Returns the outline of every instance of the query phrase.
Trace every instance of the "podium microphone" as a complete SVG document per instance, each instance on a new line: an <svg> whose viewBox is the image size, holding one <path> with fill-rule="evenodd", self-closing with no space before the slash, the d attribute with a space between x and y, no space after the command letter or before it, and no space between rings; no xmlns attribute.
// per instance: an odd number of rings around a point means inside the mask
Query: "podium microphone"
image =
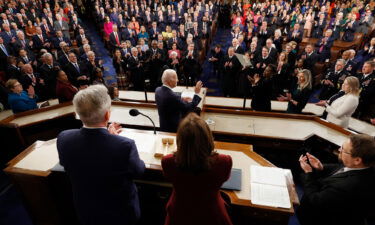
<svg viewBox="0 0 375 225"><path fill-rule="evenodd" d="M156 135L156 127L152 119L148 116L140 112L138 111L140 110L135 109L131 109L129 112L130 115L134 117L139 116L137 115L141 115L147 118L152 122L154 130L154 134Z"/></svg>

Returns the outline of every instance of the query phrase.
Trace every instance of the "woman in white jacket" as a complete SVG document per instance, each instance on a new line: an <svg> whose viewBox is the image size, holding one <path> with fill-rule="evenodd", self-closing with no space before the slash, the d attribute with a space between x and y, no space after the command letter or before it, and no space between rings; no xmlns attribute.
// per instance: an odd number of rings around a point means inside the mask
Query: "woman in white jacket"
<svg viewBox="0 0 375 225"><path fill-rule="evenodd" d="M348 127L349 120L351 116L355 111L359 103L359 81L355 76L350 76L345 79L340 92L336 94L326 101L321 101L317 103L317 105L326 106L327 117L327 121L328 121L346 128Z"/></svg>

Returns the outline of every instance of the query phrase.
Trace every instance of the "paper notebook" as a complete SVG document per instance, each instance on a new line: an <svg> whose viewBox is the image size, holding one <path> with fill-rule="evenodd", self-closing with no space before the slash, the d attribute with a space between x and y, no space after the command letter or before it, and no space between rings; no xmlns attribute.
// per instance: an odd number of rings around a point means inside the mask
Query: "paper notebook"
<svg viewBox="0 0 375 225"><path fill-rule="evenodd" d="M252 165L250 168L250 178L251 198L251 202L254 204L268 206L272 207L289 208L291 207L290 199L286 181L285 170L281 168L271 167L265 167Z"/></svg>
<svg viewBox="0 0 375 225"><path fill-rule="evenodd" d="M221 188L231 190L241 190L242 180L242 170L240 169L232 168L230 178L223 184Z"/></svg>

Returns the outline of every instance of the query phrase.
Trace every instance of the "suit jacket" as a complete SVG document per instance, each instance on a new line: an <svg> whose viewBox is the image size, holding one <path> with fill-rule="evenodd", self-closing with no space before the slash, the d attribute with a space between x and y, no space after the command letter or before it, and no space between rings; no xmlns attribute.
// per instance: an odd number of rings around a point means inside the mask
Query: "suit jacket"
<svg viewBox="0 0 375 225"><path fill-rule="evenodd" d="M219 190L223 183L229 178L232 165L232 160L230 156L224 155L218 155L212 156L214 162L209 170L201 173L194 174L190 172L183 171L177 166L175 157L171 154L162 158L162 166L164 175L173 185L173 191L166 207L167 215L165 221L165 225L172 225L176 224L183 225L193 224L202 225L231 225L232 223L225 207L225 203L220 194ZM189 208L189 214L185 213Z"/></svg>
<svg viewBox="0 0 375 225"><path fill-rule="evenodd" d="M155 94L155 98L158 110L160 125L160 130L168 132L176 132L179 123L183 115L192 110L198 105L201 99L198 95L194 95L192 102L188 103L182 101L181 97L172 91L169 87L161 86L156 89Z"/></svg>
<svg viewBox="0 0 375 225"><path fill-rule="evenodd" d="M112 32L109 36L109 42L111 46L111 47L115 48L120 46L118 45L121 44L122 39L123 41L122 36L123 35L118 32L117 33L119 44L117 43L114 33Z"/></svg>
<svg viewBox="0 0 375 225"><path fill-rule="evenodd" d="M374 190L375 186L375 179L374 168L370 168L362 170L353 170L332 175L339 169L343 167L339 165L324 165L324 171L316 171L306 174L304 194L301 200L300 206L297 210L297 215L301 225L331 225L335 224L346 225L350 225L354 224L359 225L365 224L364 219L367 213L373 212L374 208L375 194Z"/></svg>
<svg viewBox="0 0 375 225"><path fill-rule="evenodd" d="M61 40L57 37L56 37L52 39L52 44L55 49L60 49L60 45L59 47L60 42L64 41L66 43L70 46L71 45L70 41L71 40L65 37L62 37Z"/></svg>
<svg viewBox="0 0 375 225"><path fill-rule="evenodd" d="M0 71L6 71L8 63L7 62L7 57L11 55L12 53L10 47L6 44L5 43L3 44L6 51L7 52L3 51L0 47Z"/></svg>
<svg viewBox="0 0 375 225"><path fill-rule="evenodd" d="M80 76L86 75L85 76L89 77L88 71L87 70L84 64L77 62L79 67L79 72L73 64L69 62L69 64L68 62L64 68L64 72L65 71L69 79L69 80L73 85L78 86L83 83L79 83L83 80L79 81L76 79Z"/></svg>
<svg viewBox="0 0 375 225"><path fill-rule="evenodd" d="M54 21L54 22L53 26L55 31L62 31L64 36L65 37L69 39L70 39L69 28L69 26L67 22L63 20L62 21L62 26L61 26L59 21Z"/></svg>
<svg viewBox="0 0 375 225"><path fill-rule="evenodd" d="M83 224L90 224L94 225L109 224L117 225L124 224L134 224L140 215L139 201L136 187L133 180L143 174L145 168L144 163L139 157L137 149L133 140L120 136L111 134L105 129L100 128L92 129L82 128L80 129L67 130L60 133L57 138L57 148L61 165L63 166L69 178L72 188L75 207L79 218Z"/></svg>
<svg viewBox="0 0 375 225"><path fill-rule="evenodd" d="M38 35L33 35L32 39L33 43L33 47L38 50L43 49L41 48L45 48L44 45L46 43L50 42L50 41L47 36L48 35L42 34L43 40L42 42L42 38L41 40Z"/></svg>
<svg viewBox="0 0 375 225"><path fill-rule="evenodd" d="M347 24L344 28L344 34L342 38L342 40L348 42L352 42L354 39L354 35L356 30L358 26L358 21L354 21L351 28Z"/></svg>
<svg viewBox="0 0 375 225"><path fill-rule="evenodd" d="M7 32L3 31L0 34L0 35L3 39L5 44L9 44L12 40L13 37L17 37L16 32L13 30L11 30L9 35Z"/></svg>
<svg viewBox="0 0 375 225"><path fill-rule="evenodd" d="M300 58L304 57L305 58L304 61L304 68L308 69L312 72L313 72L315 65L319 58L320 57L316 54L318 53L313 52L309 55L305 52L302 53Z"/></svg>

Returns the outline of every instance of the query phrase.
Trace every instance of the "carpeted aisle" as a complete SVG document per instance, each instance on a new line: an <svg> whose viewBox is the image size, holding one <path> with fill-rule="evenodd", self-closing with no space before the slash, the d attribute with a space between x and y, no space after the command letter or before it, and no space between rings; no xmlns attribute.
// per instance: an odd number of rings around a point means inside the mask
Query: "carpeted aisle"
<svg viewBox="0 0 375 225"><path fill-rule="evenodd" d="M104 43L96 30L96 28L91 22L86 19L83 21L85 25L86 34L90 37L93 43L91 45L92 48L96 54L96 58L104 60L103 61L104 71L103 76L104 74L104 78L108 85L112 85L112 84L117 82L115 69L112 64L112 59L108 51L105 47Z"/></svg>
<svg viewBox="0 0 375 225"><path fill-rule="evenodd" d="M211 44L209 47L206 58L202 66L202 72L201 81L203 82L204 86L208 88L207 95L212 96L222 96L222 94L220 84L219 77L215 77L213 73L213 67L211 63L207 60L211 57L211 50L216 46L214 45L220 44L222 47L222 51L226 54L228 46L231 44L231 36L230 29L228 29L218 28L214 38L213 39Z"/></svg>

